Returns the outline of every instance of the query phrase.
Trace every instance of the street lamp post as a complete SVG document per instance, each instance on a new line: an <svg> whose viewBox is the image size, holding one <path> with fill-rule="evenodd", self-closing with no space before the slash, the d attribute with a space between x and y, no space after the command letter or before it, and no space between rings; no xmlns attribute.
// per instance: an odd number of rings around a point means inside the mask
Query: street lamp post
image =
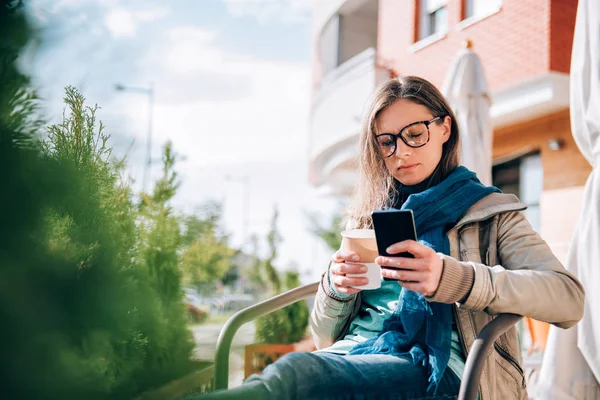
<svg viewBox="0 0 600 400"><path fill-rule="evenodd" d="M143 170L142 187L142 191L146 191L146 185L150 167L151 166L152 136L152 129L154 102L154 88L152 82L148 88L131 86L127 86L120 84L115 84L115 89L118 91L125 91L144 94L148 96L149 103L148 104L148 127L146 143L146 162Z"/></svg>

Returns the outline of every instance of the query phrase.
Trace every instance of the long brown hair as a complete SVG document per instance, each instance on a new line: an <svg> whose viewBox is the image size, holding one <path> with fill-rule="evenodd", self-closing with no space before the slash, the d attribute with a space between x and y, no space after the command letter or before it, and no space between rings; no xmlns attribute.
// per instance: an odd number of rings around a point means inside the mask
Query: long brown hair
<svg viewBox="0 0 600 400"><path fill-rule="evenodd" d="M414 76L406 76L386 81L374 94L364 119L360 139L360 162L359 166L360 176L359 181L355 188L352 201L345 214L344 223L347 227L358 228L366 228L371 227L371 212L377 210L391 206L397 194L393 177L386 167L384 160L380 155L377 147L375 125L381 111L400 99L407 99L413 102L427 107L435 117L449 116L451 120L451 133L448 141L444 143L440 162L437 168L437 172L442 180L446 178L452 170L459 166L459 131L454 113L440 91L430 82L422 78Z"/></svg>

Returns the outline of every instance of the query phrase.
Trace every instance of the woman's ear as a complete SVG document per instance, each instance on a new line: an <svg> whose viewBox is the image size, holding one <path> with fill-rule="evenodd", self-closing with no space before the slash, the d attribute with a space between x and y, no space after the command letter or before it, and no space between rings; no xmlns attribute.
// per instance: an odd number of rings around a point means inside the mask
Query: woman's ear
<svg viewBox="0 0 600 400"><path fill-rule="evenodd" d="M451 133L451 127L453 122L451 117L450 116L446 116L444 117L443 126L443 130L442 135L443 143L445 143L449 140Z"/></svg>

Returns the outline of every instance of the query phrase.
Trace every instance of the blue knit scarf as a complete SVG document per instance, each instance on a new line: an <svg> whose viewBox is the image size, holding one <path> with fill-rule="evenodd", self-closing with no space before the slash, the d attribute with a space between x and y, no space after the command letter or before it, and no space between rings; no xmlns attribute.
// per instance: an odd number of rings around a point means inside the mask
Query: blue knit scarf
<svg viewBox="0 0 600 400"><path fill-rule="evenodd" d="M435 394L450 357L452 326L452 308L450 304L428 302L423 295L403 288L400 293L398 307L384 323L382 332L377 336L355 346L348 354L388 354L411 359L414 364L421 364L429 368L429 382L428 391ZM401 208L413 210L419 242L441 253L449 255L450 251L447 230L453 226L475 202L494 192L500 192L498 188L485 186L477 179L475 174L464 167L458 167L442 182L420 193L411 194Z"/></svg>

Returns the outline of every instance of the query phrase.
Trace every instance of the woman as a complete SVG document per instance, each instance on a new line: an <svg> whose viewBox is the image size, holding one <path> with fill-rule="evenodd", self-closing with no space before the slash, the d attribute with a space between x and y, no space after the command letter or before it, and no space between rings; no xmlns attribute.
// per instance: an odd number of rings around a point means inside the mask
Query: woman
<svg viewBox="0 0 600 400"><path fill-rule="evenodd" d="M459 166L459 132L454 115L441 93L430 83L418 77L405 77L388 81L374 94L361 135L361 178L347 216L347 227L372 228L370 215L373 210L392 208L413 209L419 240L397 243L388 249L389 255L410 252L414 257L377 257L379 265L399 268L395 270L383 269L381 275L394 281L384 281L378 290L362 291L353 287L367 284L366 278L346 276L361 272L361 265L346 263L355 260L356 253L337 251L320 285L311 317L311 327L318 352L288 354L265 369L261 375L253 375L239 388L206 396L206 398L307 399L416 399L454 398L458 394L466 353L477 334L498 313L512 313L527 316L565 328L575 325L583 315L584 289L576 278L565 270L546 244L532 228L521 212L526 208L515 196L502 194L495 188L482 186L473 173ZM480 386L481 399L527 399L516 332L513 327L497 341L486 362Z"/></svg>

